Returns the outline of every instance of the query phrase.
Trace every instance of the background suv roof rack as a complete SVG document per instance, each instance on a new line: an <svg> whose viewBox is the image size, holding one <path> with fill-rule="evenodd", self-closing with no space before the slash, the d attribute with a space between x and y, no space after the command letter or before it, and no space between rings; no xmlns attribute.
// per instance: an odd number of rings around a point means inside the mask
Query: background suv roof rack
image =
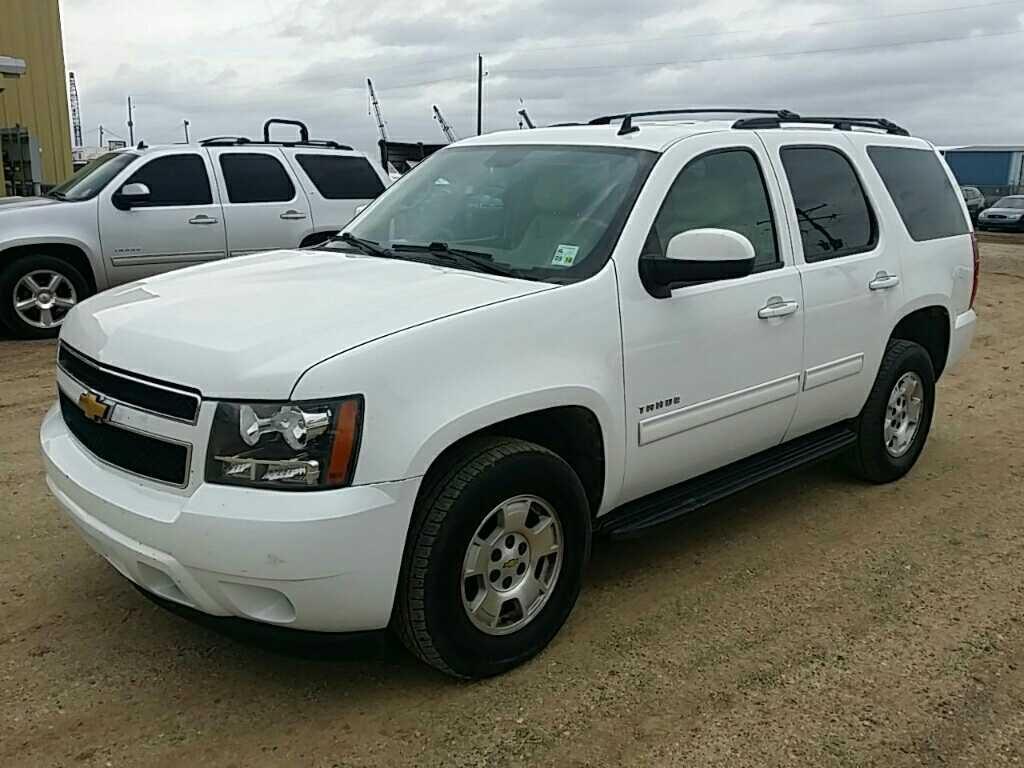
<svg viewBox="0 0 1024 768"><path fill-rule="evenodd" d="M263 128L263 141L256 141L242 136L218 136L205 139L198 142L202 146L270 145L290 147L303 146L338 149L351 151L353 147L330 140L309 139L309 128L301 121L273 118L265 122ZM270 130L273 125L289 125L299 128L299 140L285 141L273 141L270 137Z"/></svg>
<svg viewBox="0 0 1024 768"><path fill-rule="evenodd" d="M700 114L726 113L735 114L766 115L779 119L800 118L794 113L786 109L774 110L735 108L684 108L680 109L668 109L645 111L641 111L601 116L588 121L590 125L608 125L617 120L623 120L617 135L624 135L640 130L631 123L633 118L669 115Z"/></svg>
<svg viewBox="0 0 1024 768"><path fill-rule="evenodd" d="M737 121L733 127L737 129L756 129L779 128L784 123L810 124L829 125L836 129L849 131L856 127L862 127L882 130L889 134L905 136L910 136L909 131L893 122L882 118L820 116L780 115L773 117L763 117L745 118Z"/></svg>

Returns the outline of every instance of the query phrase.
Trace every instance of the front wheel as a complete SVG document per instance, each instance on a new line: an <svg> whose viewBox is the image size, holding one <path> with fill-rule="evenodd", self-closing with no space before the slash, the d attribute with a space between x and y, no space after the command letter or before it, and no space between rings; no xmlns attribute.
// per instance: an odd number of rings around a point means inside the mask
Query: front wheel
<svg viewBox="0 0 1024 768"><path fill-rule="evenodd" d="M66 316L74 306L88 295L88 284L80 272L67 262L49 255L28 255L16 259L0 272L0 319L17 337L29 339L51 338L57 336Z"/></svg>
<svg viewBox="0 0 1024 768"><path fill-rule="evenodd" d="M866 403L855 424L858 437L853 456L854 470L863 478L876 483L891 482L903 476L914 466L924 447L932 420L935 397L935 374L930 356L922 346L910 341L895 339L889 342L873 387Z"/></svg>
<svg viewBox="0 0 1024 768"><path fill-rule="evenodd" d="M394 623L406 646L423 661L455 677L482 678L516 667L542 650L564 624L577 600L589 551L591 532L589 508L582 485L572 468L556 454L529 442L507 438L488 438L468 444L430 478L414 512L399 582Z"/></svg>

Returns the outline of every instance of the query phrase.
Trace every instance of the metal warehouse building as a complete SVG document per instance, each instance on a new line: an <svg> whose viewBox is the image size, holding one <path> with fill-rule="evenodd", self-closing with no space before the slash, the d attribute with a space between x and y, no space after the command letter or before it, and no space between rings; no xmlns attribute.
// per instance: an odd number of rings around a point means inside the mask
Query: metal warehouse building
<svg viewBox="0 0 1024 768"><path fill-rule="evenodd" d="M31 195L62 181L71 174L71 142L60 14L58 0L0 0L0 138L0 195Z"/></svg>
<svg viewBox="0 0 1024 768"><path fill-rule="evenodd" d="M947 162L961 185L978 187L989 198L1024 192L1024 146L978 146L947 147L942 150Z"/></svg>

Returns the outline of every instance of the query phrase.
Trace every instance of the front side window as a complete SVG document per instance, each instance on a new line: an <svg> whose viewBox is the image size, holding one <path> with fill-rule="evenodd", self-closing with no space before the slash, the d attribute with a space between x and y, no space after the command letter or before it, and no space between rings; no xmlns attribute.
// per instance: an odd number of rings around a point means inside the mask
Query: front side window
<svg viewBox="0 0 1024 768"><path fill-rule="evenodd" d="M221 155L220 164L223 173L229 201L234 204L281 202L289 202L295 198L295 187L280 161L271 155L255 153L231 153Z"/></svg>
<svg viewBox="0 0 1024 768"><path fill-rule="evenodd" d="M676 235L693 229L714 228L730 230L745 236L755 248L755 271L769 269L780 264L775 227L764 179L756 156L746 148L712 152L691 161L680 173L673 184L659 212L645 245L644 254L665 256L670 239Z"/></svg>
<svg viewBox="0 0 1024 768"><path fill-rule="evenodd" d="M785 147L780 153L796 208L805 260L811 262L851 255L871 250L877 241L876 221L862 186L849 160L839 151L831 147L816 146L812 147Z"/></svg>
<svg viewBox="0 0 1024 768"><path fill-rule="evenodd" d="M183 154L159 157L149 161L131 176L125 184L138 183L145 184L150 190L149 199L136 207L196 206L212 204L211 189L205 163L198 154Z"/></svg>
<svg viewBox="0 0 1024 768"><path fill-rule="evenodd" d="M888 146L874 146L867 149L868 155L879 174L911 238L917 242L967 234L969 229L954 188L935 153L925 149ZM976 190L969 189L967 197L973 199Z"/></svg>
<svg viewBox="0 0 1024 768"><path fill-rule="evenodd" d="M61 200L70 201L86 200L96 196L123 170L136 160L140 155L128 152L115 152L105 154L91 161L67 180L49 192L48 196Z"/></svg>
<svg viewBox="0 0 1024 768"><path fill-rule="evenodd" d="M471 250L521 277L552 282L573 282L597 273L607 262L640 190L658 155L645 150L581 146L507 146L448 148L429 157L393 186L349 229L349 233L401 255L418 246L443 244L452 249Z"/></svg>
<svg viewBox="0 0 1024 768"><path fill-rule="evenodd" d="M327 199L374 199L384 191L384 184L365 158L341 155L298 154L296 158L303 171L307 174L322 196Z"/></svg>

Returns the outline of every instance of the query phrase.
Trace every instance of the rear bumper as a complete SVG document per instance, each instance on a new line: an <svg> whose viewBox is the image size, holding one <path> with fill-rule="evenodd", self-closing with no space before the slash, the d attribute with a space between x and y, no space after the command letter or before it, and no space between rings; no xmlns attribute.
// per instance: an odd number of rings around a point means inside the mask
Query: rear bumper
<svg viewBox="0 0 1024 768"><path fill-rule="evenodd" d="M56 407L49 412L40 430L49 490L89 544L129 580L157 596L215 616L235 616L281 626L326 632L346 632L378 629L388 625L411 513L419 479L321 492L291 493L202 484L192 494L129 478L92 457L68 431Z"/></svg>
<svg viewBox="0 0 1024 768"><path fill-rule="evenodd" d="M972 309L957 316L951 334L949 348L945 370L950 371L959 363L968 350L973 340L976 331L977 319L976 312Z"/></svg>

